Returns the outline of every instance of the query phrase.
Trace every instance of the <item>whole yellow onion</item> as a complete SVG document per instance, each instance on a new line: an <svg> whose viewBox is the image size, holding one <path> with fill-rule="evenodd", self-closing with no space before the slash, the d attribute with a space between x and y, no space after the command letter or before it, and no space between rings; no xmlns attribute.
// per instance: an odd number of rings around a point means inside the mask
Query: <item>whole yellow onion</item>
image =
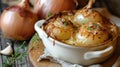
<svg viewBox="0 0 120 67"><path fill-rule="evenodd" d="M1 27L2 32L4 36L10 39L17 40L26 40L32 37L32 36L35 32L34 27L34 25L37 20L37 16L32 12L30 7L29 6L29 0L22 0L22 2L17 5L11 6L5 9L1 15L0 21Z"/></svg>
<svg viewBox="0 0 120 67"><path fill-rule="evenodd" d="M76 3L72 0L37 0L34 7L34 11L38 16L38 17L42 18L46 18L47 16L47 15L51 14L55 14L61 11L66 10L72 10L76 8Z"/></svg>

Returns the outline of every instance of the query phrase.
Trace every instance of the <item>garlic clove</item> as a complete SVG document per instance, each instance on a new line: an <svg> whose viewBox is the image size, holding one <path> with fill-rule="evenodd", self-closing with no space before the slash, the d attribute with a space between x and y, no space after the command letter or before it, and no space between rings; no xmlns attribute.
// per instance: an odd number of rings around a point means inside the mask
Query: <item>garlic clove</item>
<svg viewBox="0 0 120 67"><path fill-rule="evenodd" d="M7 55L11 55L13 52L12 46L8 43L7 42L8 46L6 48L0 51L0 54Z"/></svg>

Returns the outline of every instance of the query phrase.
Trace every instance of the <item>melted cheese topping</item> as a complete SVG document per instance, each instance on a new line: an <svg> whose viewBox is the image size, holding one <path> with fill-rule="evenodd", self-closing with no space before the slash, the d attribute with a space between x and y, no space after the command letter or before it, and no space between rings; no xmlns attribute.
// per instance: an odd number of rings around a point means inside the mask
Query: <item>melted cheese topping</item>
<svg viewBox="0 0 120 67"><path fill-rule="evenodd" d="M76 14L69 14L71 15L66 14L51 18L52 19L48 20L49 23L44 26L44 29L49 36L60 41L71 45L80 46L95 46L101 44L99 43L104 43L106 41L110 39L110 37L114 35L113 27L115 27L115 25L114 25L108 20L102 16L101 15L100 13L94 10L88 9L90 10L86 9L81 9L83 10L78 10L78 11L74 13Z"/></svg>
<svg viewBox="0 0 120 67"><path fill-rule="evenodd" d="M102 18L100 14L97 12L91 9L81 9L83 10L78 10L75 14L72 20L72 21L74 25L79 27L81 25L85 23L92 22L102 22Z"/></svg>
<svg viewBox="0 0 120 67"><path fill-rule="evenodd" d="M57 39L60 40L66 40L70 38L73 31L73 25L69 22L71 21L65 21L65 19L61 18L57 18L57 19L49 23L48 24L45 28L47 33L52 37Z"/></svg>
<svg viewBox="0 0 120 67"><path fill-rule="evenodd" d="M76 45L78 45L82 46L80 45L85 46L96 45L100 43L105 42L107 39L108 41L109 35L109 33L104 29L97 24L95 23L89 23L82 25L76 34Z"/></svg>

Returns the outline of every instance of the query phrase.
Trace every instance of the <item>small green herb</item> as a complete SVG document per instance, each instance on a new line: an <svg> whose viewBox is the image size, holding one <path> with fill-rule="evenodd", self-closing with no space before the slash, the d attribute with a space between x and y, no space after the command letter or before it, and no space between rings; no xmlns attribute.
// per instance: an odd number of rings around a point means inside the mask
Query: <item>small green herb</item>
<svg viewBox="0 0 120 67"><path fill-rule="evenodd" d="M87 29L90 30L94 30L89 26Z"/></svg>
<svg viewBox="0 0 120 67"><path fill-rule="evenodd" d="M87 29L90 30L94 30L98 28L100 26L96 23L93 23L90 27L89 25Z"/></svg>
<svg viewBox="0 0 120 67"><path fill-rule="evenodd" d="M25 52L20 53L19 50L23 48L24 47L25 47L26 42L25 41L20 45L22 46L20 46L15 50L14 54L10 55L12 56L10 57L5 56L5 60L7 60L3 63L4 67L9 67L13 64L15 64L13 63L17 60L20 60L27 55L27 50L23 51Z"/></svg>
<svg viewBox="0 0 120 67"><path fill-rule="evenodd" d="M67 26L70 24L67 22L63 22L64 25Z"/></svg>
<svg viewBox="0 0 120 67"><path fill-rule="evenodd" d="M35 34L32 39L34 43L35 42L38 42L39 40L38 33L35 33Z"/></svg>
<svg viewBox="0 0 120 67"><path fill-rule="evenodd" d="M96 23L93 23L93 26L98 27L100 26Z"/></svg>
<svg viewBox="0 0 120 67"><path fill-rule="evenodd" d="M54 15L50 12L49 12L46 17L46 18L51 16Z"/></svg>
<svg viewBox="0 0 120 67"><path fill-rule="evenodd" d="M29 45L29 50L31 50L35 47L31 45L30 47Z"/></svg>
<svg viewBox="0 0 120 67"><path fill-rule="evenodd" d="M31 41L37 45L33 45L29 46L29 50L32 50L35 46L39 45L36 43L41 39L38 37L38 33L35 33L35 34L32 39L33 40Z"/></svg>

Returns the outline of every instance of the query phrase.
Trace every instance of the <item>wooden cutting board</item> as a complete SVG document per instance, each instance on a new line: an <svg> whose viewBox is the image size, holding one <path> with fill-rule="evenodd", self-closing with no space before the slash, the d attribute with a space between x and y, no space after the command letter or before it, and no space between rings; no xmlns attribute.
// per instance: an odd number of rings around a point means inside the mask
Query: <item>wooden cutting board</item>
<svg viewBox="0 0 120 67"><path fill-rule="evenodd" d="M30 39L29 48L29 59L32 66L30 67L61 67L61 65L56 63L51 62L48 60L43 60L39 62L37 62L37 58L38 59L40 55L42 55L44 50L44 46L41 40L38 36L38 35L35 34L31 40ZM118 57L119 55L120 57L120 50L119 52L120 44L120 36L118 39L117 48L111 57L107 60L101 63L103 66L104 67L111 67Z"/></svg>

